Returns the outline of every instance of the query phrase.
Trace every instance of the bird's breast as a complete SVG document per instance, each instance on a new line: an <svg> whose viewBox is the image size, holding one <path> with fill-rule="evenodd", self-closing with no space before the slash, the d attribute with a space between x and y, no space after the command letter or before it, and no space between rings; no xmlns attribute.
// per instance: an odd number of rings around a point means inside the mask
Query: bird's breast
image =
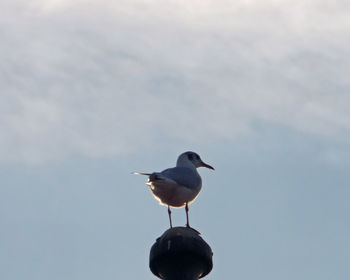
<svg viewBox="0 0 350 280"><path fill-rule="evenodd" d="M155 198L160 201L161 204L168 205L174 207L183 207L187 203L193 202L199 193L201 188L191 189L185 186L174 183L164 182L160 181L156 181L150 183L151 190Z"/></svg>

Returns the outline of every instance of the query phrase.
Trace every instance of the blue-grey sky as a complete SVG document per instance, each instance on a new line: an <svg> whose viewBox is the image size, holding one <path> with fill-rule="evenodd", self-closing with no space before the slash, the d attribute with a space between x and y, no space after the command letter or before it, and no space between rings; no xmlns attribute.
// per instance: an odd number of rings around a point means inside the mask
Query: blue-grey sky
<svg viewBox="0 0 350 280"><path fill-rule="evenodd" d="M155 279L147 267L150 246L168 227L167 210L155 201L144 183L144 178L131 175L131 171L158 171L174 165L179 154L189 149L198 152L204 161L215 167L215 171L200 169L204 186L198 198L190 207L190 221L214 250L214 269L207 279L275 280L346 279L350 278L350 185L350 81L350 3L342 0L279 1L267 0L208 1L76 0L16 0L0 3L0 85L1 89L0 116L0 278L6 280ZM185 225L185 209L173 210L175 225Z"/></svg>

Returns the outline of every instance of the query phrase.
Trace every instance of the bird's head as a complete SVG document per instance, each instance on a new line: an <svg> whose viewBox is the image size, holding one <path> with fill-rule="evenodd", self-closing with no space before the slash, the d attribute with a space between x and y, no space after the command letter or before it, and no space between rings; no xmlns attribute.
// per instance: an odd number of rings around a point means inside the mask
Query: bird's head
<svg viewBox="0 0 350 280"><path fill-rule="evenodd" d="M177 166L196 167L194 168L205 167L213 170L215 169L211 166L203 162L198 154L194 152L190 151L183 153L178 157L177 164Z"/></svg>

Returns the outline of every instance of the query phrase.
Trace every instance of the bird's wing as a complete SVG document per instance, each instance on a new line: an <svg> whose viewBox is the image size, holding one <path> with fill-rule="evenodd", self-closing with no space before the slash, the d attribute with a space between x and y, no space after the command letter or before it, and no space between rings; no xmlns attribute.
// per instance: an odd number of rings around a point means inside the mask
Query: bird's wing
<svg viewBox="0 0 350 280"><path fill-rule="evenodd" d="M155 172L151 174L150 174L148 183L150 183L162 181L172 183L176 183L174 184L178 183L171 178L165 175L161 172Z"/></svg>
<svg viewBox="0 0 350 280"><path fill-rule="evenodd" d="M142 175L149 176L153 173L138 172L132 172L132 174L137 175Z"/></svg>
<svg viewBox="0 0 350 280"><path fill-rule="evenodd" d="M184 167L173 167L175 168L170 168L165 170L160 173L161 174L161 178L175 182L176 182L176 184L184 186L191 189L196 189L201 187L201 178L196 170Z"/></svg>
<svg viewBox="0 0 350 280"><path fill-rule="evenodd" d="M131 174L138 175L142 175L147 176L149 177L147 183L145 184L149 186L153 183L157 183L162 182L162 184L167 183L173 184L177 184L177 182L176 182L170 178L166 176L165 176L160 172L149 173L141 172L134 172Z"/></svg>

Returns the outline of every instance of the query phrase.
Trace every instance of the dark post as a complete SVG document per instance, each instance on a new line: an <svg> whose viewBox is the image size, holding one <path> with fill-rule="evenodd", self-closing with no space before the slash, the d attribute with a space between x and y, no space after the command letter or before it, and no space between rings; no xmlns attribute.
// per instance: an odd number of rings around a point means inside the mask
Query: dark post
<svg viewBox="0 0 350 280"><path fill-rule="evenodd" d="M163 233L163 235L157 239L150 252L150 268L153 274L162 279L169 280L196 280L205 276L211 271L213 265L212 260L212 251L208 244L203 240L195 230L187 227L175 227L169 229Z"/></svg>

